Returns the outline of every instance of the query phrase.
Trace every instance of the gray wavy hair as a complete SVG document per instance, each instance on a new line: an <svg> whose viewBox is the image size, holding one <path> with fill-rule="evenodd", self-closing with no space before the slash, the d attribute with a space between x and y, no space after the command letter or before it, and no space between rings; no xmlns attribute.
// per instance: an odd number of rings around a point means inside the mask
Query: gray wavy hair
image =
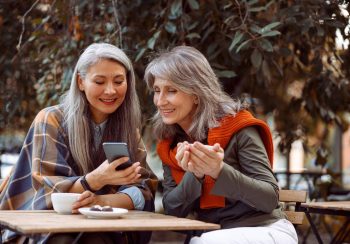
<svg viewBox="0 0 350 244"><path fill-rule="evenodd" d="M223 91L216 75L204 55L195 48L187 46L178 46L167 52L164 52L150 62L147 67L145 72L144 79L152 91L154 83L156 77L172 82L176 88L188 94L192 94L197 96L200 101L193 117L192 124L187 134L194 140L202 140L206 138L207 129L219 126L219 120L227 114L235 115L239 111L244 108L240 101L232 99ZM163 123L159 111L153 117L155 133L161 139L170 139L174 138L179 129L177 125L167 125Z"/></svg>
<svg viewBox="0 0 350 244"><path fill-rule="evenodd" d="M113 45L105 43L94 43L87 47L80 56L73 73L70 88L61 98L61 104L63 109L65 122L67 127L70 149L73 157L80 171L85 174L102 162L93 162L94 155L92 153L92 143L93 133L91 127L91 116L89 116L89 106L85 93L79 90L77 79L78 73L84 79L90 67L98 62L102 59L106 59L113 60L123 65L127 72L127 90L125 99L118 109L114 113L110 115L106 126L104 135L107 134L106 139L110 140L127 142L131 153L131 160L136 154L139 136L137 131L140 127L140 108L135 86L135 75L131 61L123 51L117 47ZM100 153L103 152L100 145ZM104 159L103 155L98 159Z"/></svg>

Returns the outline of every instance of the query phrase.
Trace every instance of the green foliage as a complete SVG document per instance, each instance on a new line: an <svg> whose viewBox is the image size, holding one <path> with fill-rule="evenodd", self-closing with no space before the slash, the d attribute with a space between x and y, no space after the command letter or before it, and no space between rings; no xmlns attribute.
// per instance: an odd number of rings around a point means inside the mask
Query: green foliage
<svg viewBox="0 0 350 244"><path fill-rule="evenodd" d="M349 18L343 15L337 1L311 0L234 0L202 1L198 0L98 1L79 0L75 1L47 1L17 1L2 3L0 10L0 44L3 51L0 57L1 98L0 129L12 127L27 128L33 117L40 108L57 102L60 95L68 88L73 68L81 50L93 42L108 42L122 47L134 61L138 79L138 90L145 118L149 117L153 110L152 100L142 79L145 66L155 50L168 49L177 45L190 45L196 47L207 57L228 93L234 97L243 96L259 101L258 107L263 109L263 114L273 114L277 130L282 138L280 145L282 149L288 149L294 140L314 133L313 126L319 119L327 124L336 123L346 126L344 114L350 110L349 66L350 58L348 50L337 50L335 39L337 29L346 40L350 34L346 30ZM295 93L295 86L301 91ZM349 11L349 5L343 7Z"/></svg>

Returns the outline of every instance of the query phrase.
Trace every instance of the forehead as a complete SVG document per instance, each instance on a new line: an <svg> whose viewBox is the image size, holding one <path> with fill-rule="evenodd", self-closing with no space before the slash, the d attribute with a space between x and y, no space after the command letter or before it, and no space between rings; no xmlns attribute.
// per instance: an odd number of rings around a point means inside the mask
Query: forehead
<svg viewBox="0 0 350 244"><path fill-rule="evenodd" d="M93 74L104 75L115 74L124 75L126 74L126 70L124 66L120 63L114 60L108 59L101 59L99 60L88 68L87 73Z"/></svg>
<svg viewBox="0 0 350 244"><path fill-rule="evenodd" d="M155 77L153 86L163 86L161 87L170 86L174 86L176 85L172 82L164 78L159 77Z"/></svg>

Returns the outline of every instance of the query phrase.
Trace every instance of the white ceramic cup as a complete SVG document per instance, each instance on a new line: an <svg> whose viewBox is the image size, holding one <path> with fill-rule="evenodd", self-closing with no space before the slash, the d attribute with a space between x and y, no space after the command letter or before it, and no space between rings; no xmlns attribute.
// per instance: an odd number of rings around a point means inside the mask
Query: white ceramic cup
<svg viewBox="0 0 350 244"><path fill-rule="evenodd" d="M77 193L52 193L51 196L51 198L54 210L58 213L61 214L72 214L72 206L74 202L76 202L81 194Z"/></svg>

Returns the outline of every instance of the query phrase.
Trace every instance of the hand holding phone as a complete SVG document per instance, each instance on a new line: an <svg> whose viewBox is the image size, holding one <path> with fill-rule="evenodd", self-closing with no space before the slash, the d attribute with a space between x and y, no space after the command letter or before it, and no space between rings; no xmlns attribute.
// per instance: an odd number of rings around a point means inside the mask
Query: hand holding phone
<svg viewBox="0 0 350 244"><path fill-rule="evenodd" d="M120 165L115 169L118 170L123 170L131 166L132 164L131 160L130 162L130 157L127 145L126 143L118 142L104 142L103 144L103 148L107 159L109 163L113 162L113 161L122 157L129 157L129 160L126 162Z"/></svg>

